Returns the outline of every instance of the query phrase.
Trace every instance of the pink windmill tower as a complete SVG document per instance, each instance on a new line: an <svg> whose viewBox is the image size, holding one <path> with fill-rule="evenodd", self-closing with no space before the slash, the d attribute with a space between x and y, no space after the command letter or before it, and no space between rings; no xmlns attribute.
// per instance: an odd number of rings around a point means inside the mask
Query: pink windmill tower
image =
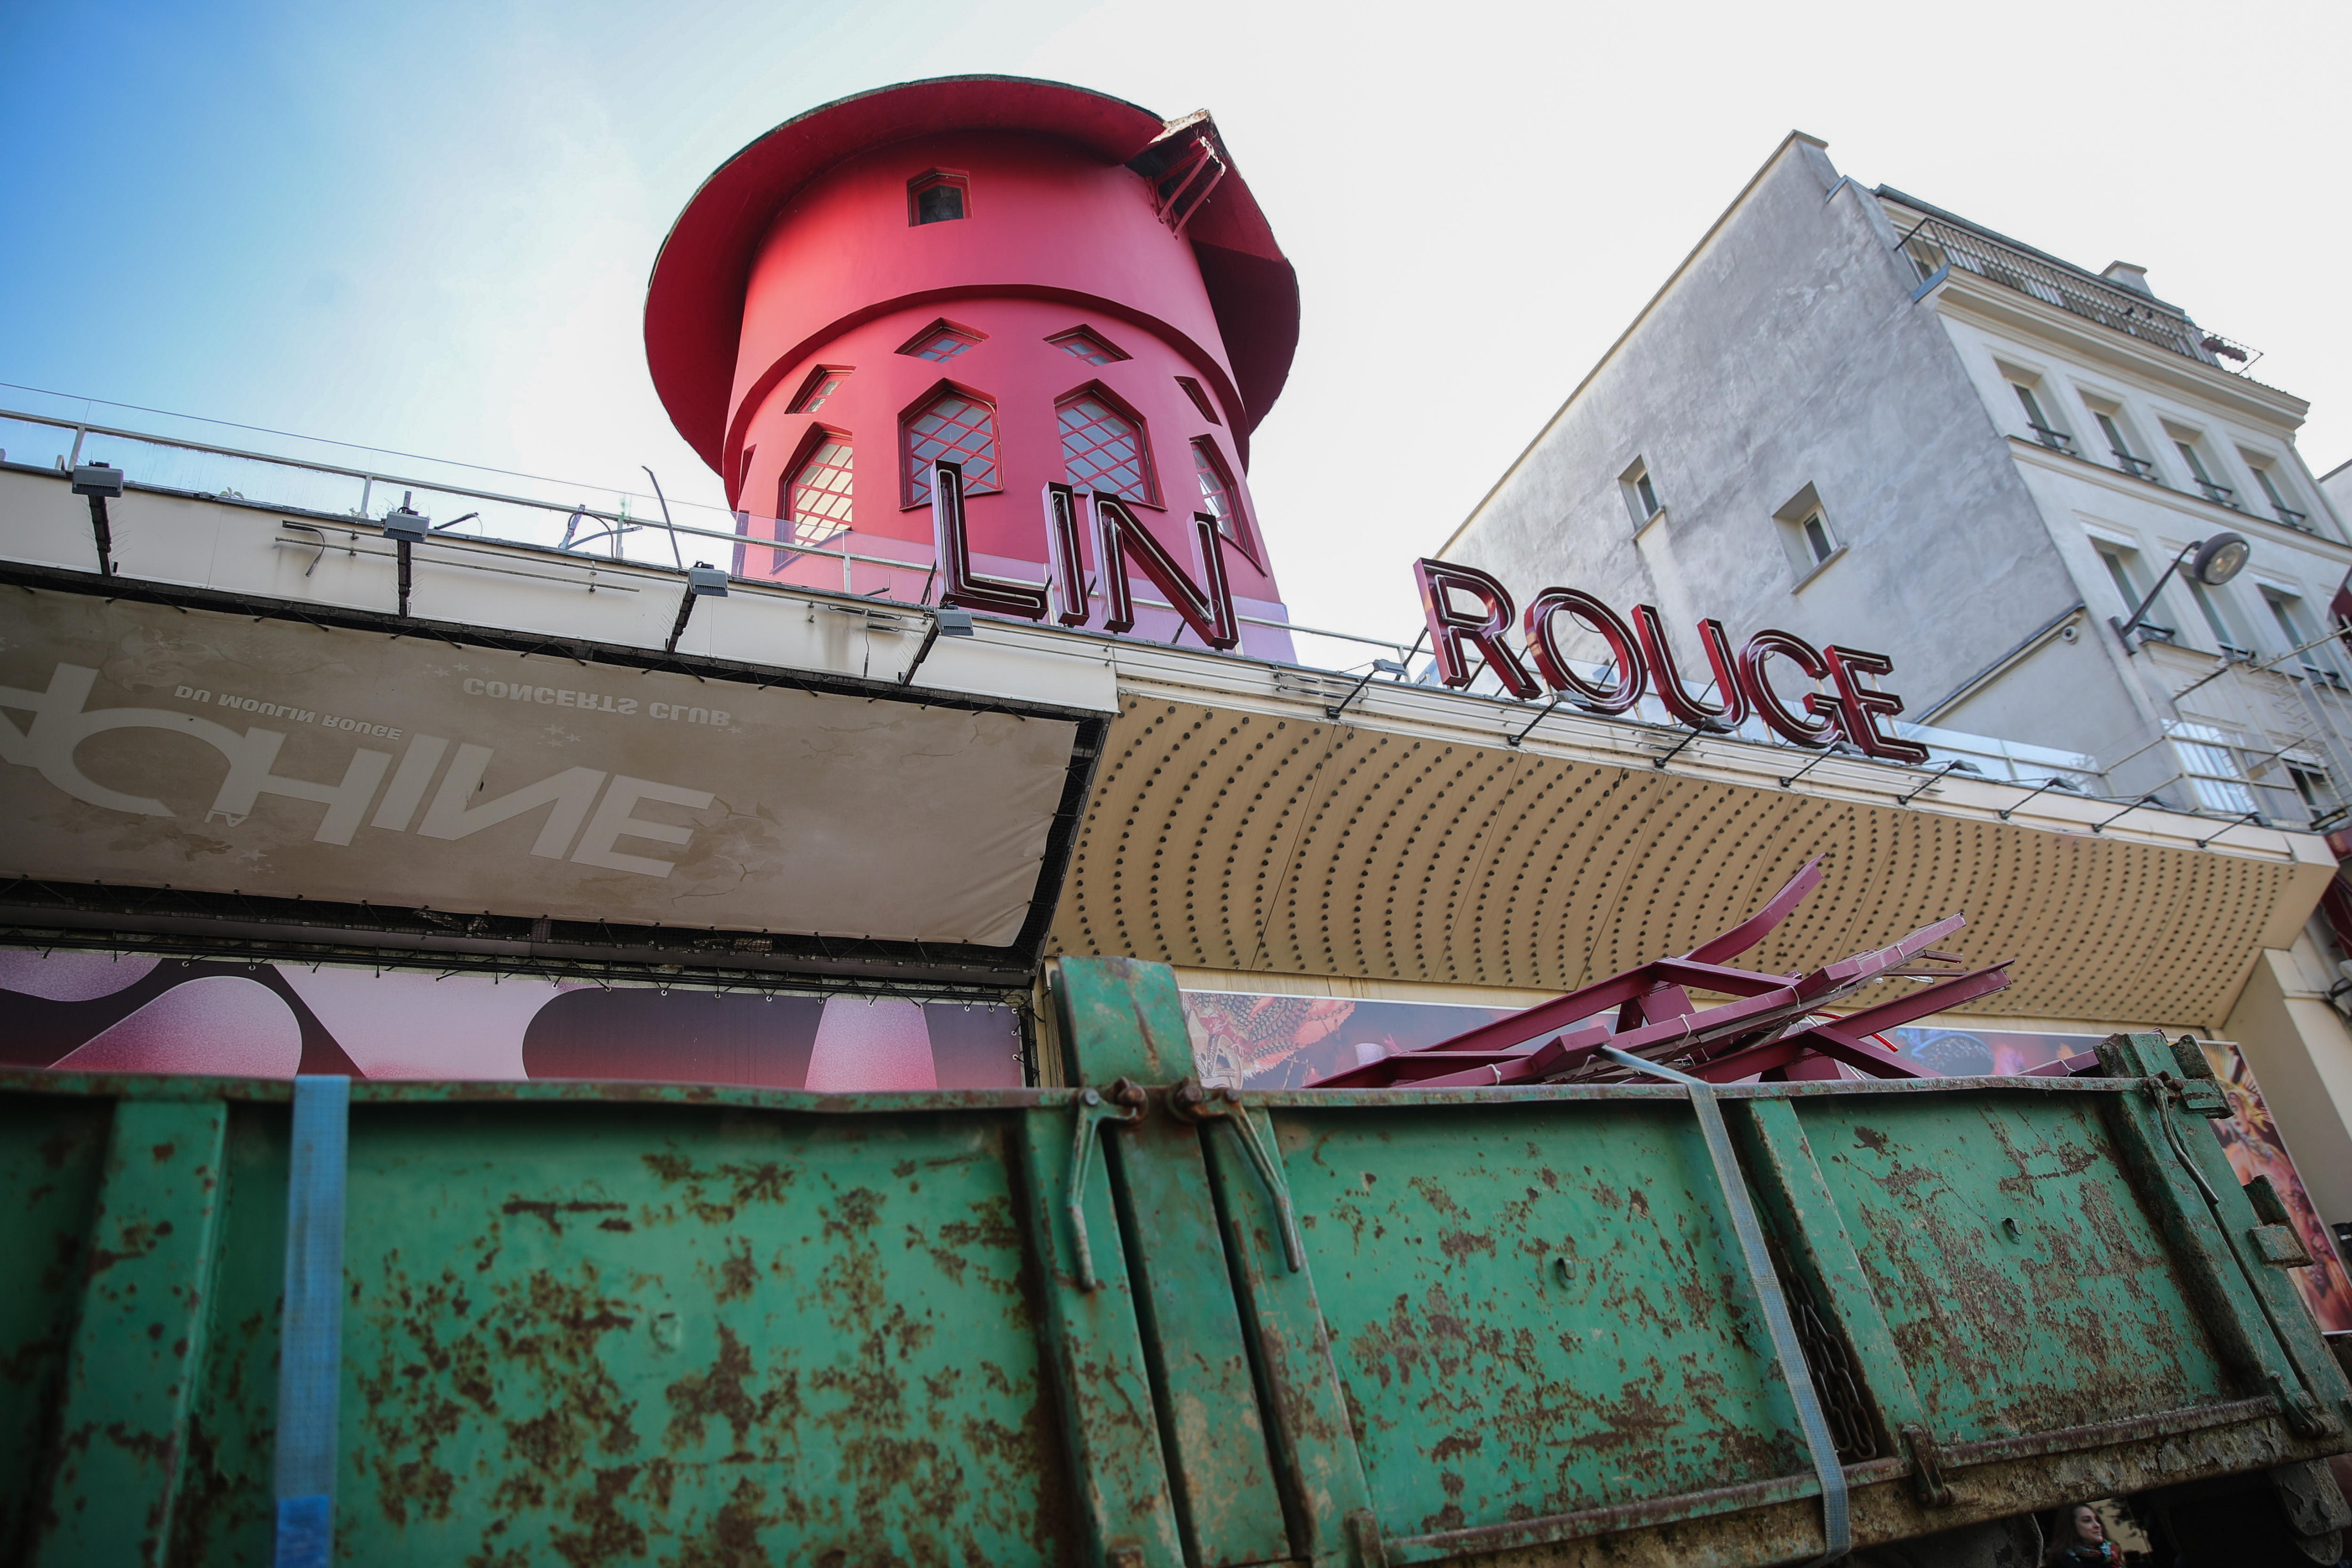
<svg viewBox="0 0 2352 1568"><path fill-rule="evenodd" d="M664 245L650 283L645 330L653 380L677 429L721 477L739 521L737 575L1046 618L1066 625L1121 629L1122 600L1135 635L1167 640L1214 621L1200 609L1218 588L1240 617L1286 618L1246 482L1250 435L1282 390L1297 342L1296 276L1207 115L1167 122L1131 104L1072 86L1018 79L970 76L905 84L836 101L777 127L718 169L687 205ZM1287 634L1244 621L1228 627L1249 653L1289 658ZM1122 569L1108 583L1099 558L1106 545Z"/></svg>

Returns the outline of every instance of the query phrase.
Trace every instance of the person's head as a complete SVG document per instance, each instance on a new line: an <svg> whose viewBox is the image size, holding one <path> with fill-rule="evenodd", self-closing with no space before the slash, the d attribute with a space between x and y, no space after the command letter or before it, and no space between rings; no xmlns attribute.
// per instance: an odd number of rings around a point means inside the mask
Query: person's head
<svg viewBox="0 0 2352 1568"><path fill-rule="evenodd" d="M2070 1510L2067 1516L2076 1544L2098 1544L2105 1540L2104 1524L2095 1510L2090 1504L2078 1504Z"/></svg>

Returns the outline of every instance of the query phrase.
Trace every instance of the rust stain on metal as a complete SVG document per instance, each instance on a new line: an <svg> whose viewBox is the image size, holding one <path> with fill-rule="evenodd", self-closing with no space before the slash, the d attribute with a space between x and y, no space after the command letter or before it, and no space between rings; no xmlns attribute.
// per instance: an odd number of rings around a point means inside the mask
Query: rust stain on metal
<svg viewBox="0 0 2352 1568"><path fill-rule="evenodd" d="M674 1454L701 1442L709 1418L724 1420L732 1437L730 1459L749 1460L754 1457L746 1447L752 1428L767 1426L781 1415L787 1423L799 1421L804 1414L799 1394L797 1374L783 1357L756 1394L744 1386L754 1374L751 1354L732 1328L721 1323L718 1328L719 1351L709 1370L677 1378L664 1392L672 1412L666 1432L666 1444Z"/></svg>
<svg viewBox="0 0 2352 1568"><path fill-rule="evenodd" d="M529 1215L542 1220L556 1236L563 1233L559 1215L614 1214L626 1211L625 1204L578 1200L561 1202L532 1200L516 1197L505 1203L499 1211L507 1215ZM613 1228L613 1222L608 1220L604 1223L605 1228Z"/></svg>

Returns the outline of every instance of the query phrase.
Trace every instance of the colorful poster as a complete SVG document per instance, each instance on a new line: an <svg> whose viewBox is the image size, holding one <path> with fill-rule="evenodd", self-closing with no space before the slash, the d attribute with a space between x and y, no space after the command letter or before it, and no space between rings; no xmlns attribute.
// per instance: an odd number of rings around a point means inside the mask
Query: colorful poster
<svg viewBox="0 0 2352 1568"><path fill-rule="evenodd" d="M1248 993L1184 991L1182 1000L1199 1072L1204 1082L1269 1089L1304 1087L1320 1078L1400 1052L1421 1048L1509 1015L1517 1009Z"/></svg>
<svg viewBox="0 0 2352 1568"><path fill-rule="evenodd" d="M2352 1284L2328 1227L2310 1200L2252 1072L2236 1045L2205 1040L2201 1047L2230 1100L2232 1116L2212 1123L2241 1184L2266 1174L2283 1199L2315 1267L2288 1271L2321 1327L2329 1331L2352 1331Z"/></svg>
<svg viewBox="0 0 2352 1568"><path fill-rule="evenodd" d="M58 951L0 950L0 1067L287 1078L304 1071L373 1079L581 1079L703 1083L841 1091L1019 1087L1024 1082L1019 1020L1010 1006L787 993L733 992L350 967L240 963Z"/></svg>

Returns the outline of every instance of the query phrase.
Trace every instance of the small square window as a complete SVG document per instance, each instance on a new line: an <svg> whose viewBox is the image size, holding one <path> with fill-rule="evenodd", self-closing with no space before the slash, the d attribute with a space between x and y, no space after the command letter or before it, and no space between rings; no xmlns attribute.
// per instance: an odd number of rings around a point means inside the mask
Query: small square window
<svg viewBox="0 0 2352 1568"><path fill-rule="evenodd" d="M1645 461L1638 459L1620 476L1620 484L1632 517L1637 528L1657 515L1663 509Z"/></svg>
<svg viewBox="0 0 2352 1568"><path fill-rule="evenodd" d="M1815 487L1809 484L1774 513L1792 570L1801 582L1832 559L1841 547Z"/></svg>
<svg viewBox="0 0 2352 1568"><path fill-rule="evenodd" d="M961 220L969 215L969 177L959 172L934 170L912 179L908 184L909 226L919 226L939 222Z"/></svg>

